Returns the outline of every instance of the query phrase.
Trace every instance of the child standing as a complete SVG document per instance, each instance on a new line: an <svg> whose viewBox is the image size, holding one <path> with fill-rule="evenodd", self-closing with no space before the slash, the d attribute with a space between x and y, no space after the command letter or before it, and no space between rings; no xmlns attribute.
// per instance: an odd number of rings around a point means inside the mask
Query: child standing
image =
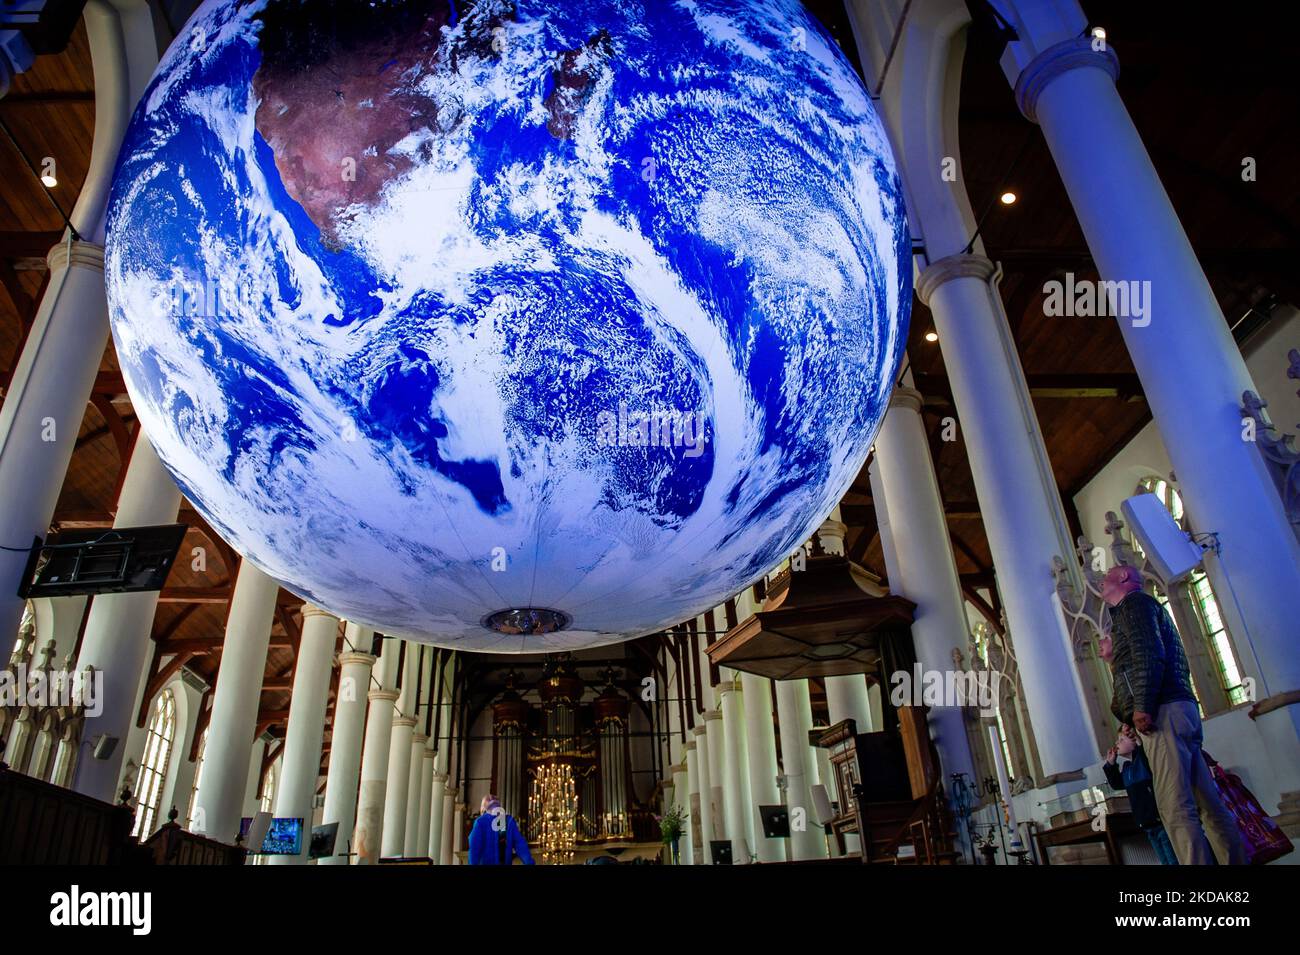
<svg viewBox="0 0 1300 955"><path fill-rule="evenodd" d="M1135 823L1144 831L1162 865L1177 865L1178 861L1158 813L1154 792L1151 770L1136 734L1130 726L1124 724L1114 745L1107 754L1103 769L1111 787L1118 791L1126 791Z"/></svg>

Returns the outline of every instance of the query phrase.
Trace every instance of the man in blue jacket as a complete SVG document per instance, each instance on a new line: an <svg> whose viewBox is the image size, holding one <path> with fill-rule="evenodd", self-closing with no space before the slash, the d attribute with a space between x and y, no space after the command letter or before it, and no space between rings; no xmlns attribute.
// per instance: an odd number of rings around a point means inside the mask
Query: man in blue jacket
<svg viewBox="0 0 1300 955"><path fill-rule="evenodd" d="M1141 736L1152 773L1154 793L1160 816L1181 865L1247 864L1246 852L1233 814L1224 805L1202 754L1202 726L1182 642L1168 611L1142 589L1142 575L1135 567L1119 565L1111 569L1102 581L1101 594L1110 609L1112 636L1101 648L1103 658L1109 661L1113 678L1112 711L1121 724L1131 725Z"/></svg>
<svg viewBox="0 0 1300 955"><path fill-rule="evenodd" d="M469 865L512 865L516 856L525 865L534 865L528 845L513 817L507 814L496 797L490 794L482 799L480 815L473 824L469 839Z"/></svg>

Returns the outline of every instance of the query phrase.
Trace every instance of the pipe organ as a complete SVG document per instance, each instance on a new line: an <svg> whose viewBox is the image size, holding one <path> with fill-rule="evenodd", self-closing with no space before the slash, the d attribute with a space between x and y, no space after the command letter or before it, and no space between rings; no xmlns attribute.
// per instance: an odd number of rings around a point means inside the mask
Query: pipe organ
<svg viewBox="0 0 1300 955"><path fill-rule="evenodd" d="M615 670L604 672L604 688L589 701L583 702L587 687L564 657L549 661L536 686L520 688L513 672L507 677L505 690L493 706L493 738L492 787L507 812L515 816L542 861L556 863L572 861L575 847L633 840L633 819L649 814L636 800L631 773L628 698L615 686Z"/></svg>

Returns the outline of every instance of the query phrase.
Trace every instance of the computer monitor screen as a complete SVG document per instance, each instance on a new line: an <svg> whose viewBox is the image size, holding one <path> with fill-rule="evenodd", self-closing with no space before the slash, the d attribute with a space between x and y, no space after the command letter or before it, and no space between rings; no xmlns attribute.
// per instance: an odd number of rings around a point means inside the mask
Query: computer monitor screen
<svg viewBox="0 0 1300 955"><path fill-rule="evenodd" d="M260 849L261 854L270 855L297 855L301 853L303 837L303 818L274 818Z"/></svg>
<svg viewBox="0 0 1300 955"><path fill-rule="evenodd" d="M312 827L309 851L309 858L316 859L335 855L339 822L333 822L326 825Z"/></svg>

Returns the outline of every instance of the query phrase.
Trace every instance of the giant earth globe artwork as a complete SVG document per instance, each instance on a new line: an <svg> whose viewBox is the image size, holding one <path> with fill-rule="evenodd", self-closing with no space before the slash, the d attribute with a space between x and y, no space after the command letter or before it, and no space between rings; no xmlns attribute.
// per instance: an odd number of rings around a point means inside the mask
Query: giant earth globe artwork
<svg viewBox="0 0 1300 955"><path fill-rule="evenodd" d="M114 181L105 266L116 352L139 419L163 462L200 514L245 557L290 590L344 618L440 646L499 652L558 652L627 639L685 621L737 593L806 542L859 473L884 412L906 339L912 268L901 185L880 120L850 63L798 0L248 0L207 0L165 55L129 126Z"/></svg>

